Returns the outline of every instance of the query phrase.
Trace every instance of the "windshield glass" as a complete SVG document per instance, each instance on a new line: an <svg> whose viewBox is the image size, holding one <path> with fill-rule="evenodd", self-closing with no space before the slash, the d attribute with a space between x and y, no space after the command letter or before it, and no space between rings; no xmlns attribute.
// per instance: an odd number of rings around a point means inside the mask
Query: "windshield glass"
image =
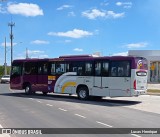
<svg viewBox="0 0 160 137"><path fill-rule="evenodd" d="M22 73L21 68L21 64L13 64L12 66L11 75L21 75L21 71Z"/></svg>

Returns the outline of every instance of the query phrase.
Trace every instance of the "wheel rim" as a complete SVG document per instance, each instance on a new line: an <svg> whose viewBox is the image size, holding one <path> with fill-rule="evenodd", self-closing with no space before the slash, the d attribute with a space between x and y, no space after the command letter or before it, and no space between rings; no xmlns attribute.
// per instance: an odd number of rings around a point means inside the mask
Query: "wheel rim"
<svg viewBox="0 0 160 137"><path fill-rule="evenodd" d="M80 90L79 95L81 99L82 97L82 99L86 98L86 94L87 94L85 90Z"/></svg>
<svg viewBox="0 0 160 137"><path fill-rule="evenodd" d="M25 90L26 93L29 93L30 88L27 86Z"/></svg>

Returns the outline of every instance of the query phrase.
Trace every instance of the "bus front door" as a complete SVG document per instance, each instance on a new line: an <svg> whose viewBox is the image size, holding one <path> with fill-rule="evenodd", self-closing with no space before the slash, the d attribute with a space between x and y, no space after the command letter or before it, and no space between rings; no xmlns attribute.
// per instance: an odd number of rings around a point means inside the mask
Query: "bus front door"
<svg viewBox="0 0 160 137"><path fill-rule="evenodd" d="M12 66L10 80L10 88L13 89L22 89L23 88L22 83L22 63L13 63Z"/></svg>

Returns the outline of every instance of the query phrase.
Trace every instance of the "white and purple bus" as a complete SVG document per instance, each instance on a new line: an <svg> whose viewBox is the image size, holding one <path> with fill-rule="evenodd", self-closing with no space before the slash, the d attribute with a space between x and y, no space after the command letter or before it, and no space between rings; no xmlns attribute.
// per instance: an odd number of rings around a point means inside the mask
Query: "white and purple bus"
<svg viewBox="0 0 160 137"><path fill-rule="evenodd" d="M79 98L84 100L89 98L89 96L102 97L129 97L143 95L141 94L146 94L147 90L147 70L148 68L146 59L142 57L123 56L101 57L95 57L88 55L76 55L74 56L60 56L59 58L41 59L30 59L14 60L12 64L10 84L11 89L23 90L24 88L26 94L30 94L35 92L40 91L44 94L51 93L73 94L77 94Z"/></svg>

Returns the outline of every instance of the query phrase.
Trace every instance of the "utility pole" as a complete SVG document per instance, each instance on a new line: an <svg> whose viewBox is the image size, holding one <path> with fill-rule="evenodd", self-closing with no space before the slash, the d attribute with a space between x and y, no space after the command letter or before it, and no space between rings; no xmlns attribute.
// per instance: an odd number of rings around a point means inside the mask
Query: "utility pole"
<svg viewBox="0 0 160 137"><path fill-rule="evenodd" d="M4 69L4 75L7 75L7 69L6 56L6 36L5 38L5 56Z"/></svg>
<svg viewBox="0 0 160 137"><path fill-rule="evenodd" d="M13 26L15 26L15 23L11 21L12 22L8 23L8 26L11 27L10 37L11 41L11 63L12 65L13 57L13 39L14 39L12 31Z"/></svg>

